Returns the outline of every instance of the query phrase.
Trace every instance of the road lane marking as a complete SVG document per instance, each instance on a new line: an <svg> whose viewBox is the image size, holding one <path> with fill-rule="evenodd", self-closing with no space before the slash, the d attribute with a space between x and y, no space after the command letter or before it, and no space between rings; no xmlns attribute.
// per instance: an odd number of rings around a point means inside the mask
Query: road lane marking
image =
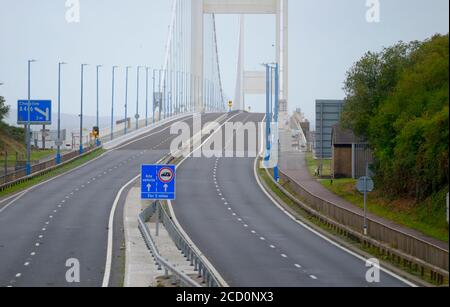
<svg viewBox="0 0 450 307"><path fill-rule="evenodd" d="M108 232L107 255L104 276L102 284L102 287L108 287L111 271L112 262L113 244L113 232L114 220L116 208L118 204L122 194L125 189L132 184L138 179L140 178L140 174L132 179L121 188L115 198L110 214L108 226Z"/></svg>
<svg viewBox="0 0 450 307"><path fill-rule="evenodd" d="M296 218L275 200L269 193L262 184L258 176L257 171L257 166L258 158L256 158L254 164L254 176L261 190L272 202L272 203L284 213L296 223L332 245L345 252L366 263L367 259L341 245L324 235L319 232ZM380 268L383 272L397 279L402 282L411 287L417 287L417 285L394 273L380 266Z"/></svg>

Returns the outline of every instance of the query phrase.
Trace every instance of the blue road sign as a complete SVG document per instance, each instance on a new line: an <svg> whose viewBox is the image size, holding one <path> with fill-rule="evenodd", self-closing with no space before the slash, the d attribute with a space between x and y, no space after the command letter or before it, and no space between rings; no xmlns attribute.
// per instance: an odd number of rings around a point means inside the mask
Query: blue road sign
<svg viewBox="0 0 450 307"><path fill-rule="evenodd" d="M52 102L49 100L43 100L39 101L35 100L30 100L30 124L35 125L51 125L52 121ZM24 125L28 123L28 100L18 100L18 114L17 118L18 118L17 124Z"/></svg>
<svg viewBox="0 0 450 307"><path fill-rule="evenodd" d="M141 171L141 198L145 200L175 200L176 196L176 170L175 166L171 165L143 165Z"/></svg>

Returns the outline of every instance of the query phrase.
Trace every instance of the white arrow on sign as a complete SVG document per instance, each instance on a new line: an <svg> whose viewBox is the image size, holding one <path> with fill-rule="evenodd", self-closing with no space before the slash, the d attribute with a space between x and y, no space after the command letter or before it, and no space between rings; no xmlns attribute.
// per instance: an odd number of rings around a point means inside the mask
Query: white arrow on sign
<svg viewBox="0 0 450 307"><path fill-rule="evenodd" d="M150 184L147 185L148 192L152 191L151 190L152 185Z"/></svg>
<svg viewBox="0 0 450 307"><path fill-rule="evenodd" d="M163 186L166 193L167 193L168 187L170 187L166 184Z"/></svg>
<svg viewBox="0 0 450 307"><path fill-rule="evenodd" d="M48 109L47 107L45 112L40 109L41 108L35 107L35 111L38 113L39 113L44 116L45 116L45 120L48 121L50 120L50 112L49 107Z"/></svg>

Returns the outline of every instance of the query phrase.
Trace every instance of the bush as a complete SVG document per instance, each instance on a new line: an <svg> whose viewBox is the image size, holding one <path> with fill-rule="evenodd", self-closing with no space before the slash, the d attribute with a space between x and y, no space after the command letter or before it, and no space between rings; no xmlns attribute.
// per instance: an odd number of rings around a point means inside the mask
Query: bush
<svg viewBox="0 0 450 307"><path fill-rule="evenodd" d="M349 71L345 85L347 100L341 121L343 125L354 130L360 136L367 138L374 151L376 161L375 166L376 180L379 187L393 197L414 197L418 200L424 200L448 186L449 180L448 146L449 142L449 63L448 36L437 35L424 42L400 43L379 53L368 53Z"/></svg>

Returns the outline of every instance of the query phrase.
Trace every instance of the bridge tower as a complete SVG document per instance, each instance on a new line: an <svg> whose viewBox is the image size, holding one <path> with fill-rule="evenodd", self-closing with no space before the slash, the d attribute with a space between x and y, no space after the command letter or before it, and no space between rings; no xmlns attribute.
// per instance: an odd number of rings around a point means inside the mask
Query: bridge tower
<svg viewBox="0 0 450 307"><path fill-rule="evenodd" d="M191 11L191 47L193 51L191 54L191 72L202 79L204 72L203 62L204 64L204 14L235 14L239 15L252 14L269 14L276 15L276 60L279 64L280 70L280 124L283 125L288 119L288 9L288 0L192 0ZM237 90L241 93L236 93L237 100L235 104L237 109L242 109L245 107L244 98L245 94L264 94L265 76L264 71L256 72L248 72L244 71L243 67L238 67ZM200 97L196 105L197 112L203 110L203 97ZM238 61L242 66L244 61L240 58ZM242 50L240 50L238 55L243 56ZM239 45L243 48L244 44L241 41ZM204 93L201 89L199 92Z"/></svg>

